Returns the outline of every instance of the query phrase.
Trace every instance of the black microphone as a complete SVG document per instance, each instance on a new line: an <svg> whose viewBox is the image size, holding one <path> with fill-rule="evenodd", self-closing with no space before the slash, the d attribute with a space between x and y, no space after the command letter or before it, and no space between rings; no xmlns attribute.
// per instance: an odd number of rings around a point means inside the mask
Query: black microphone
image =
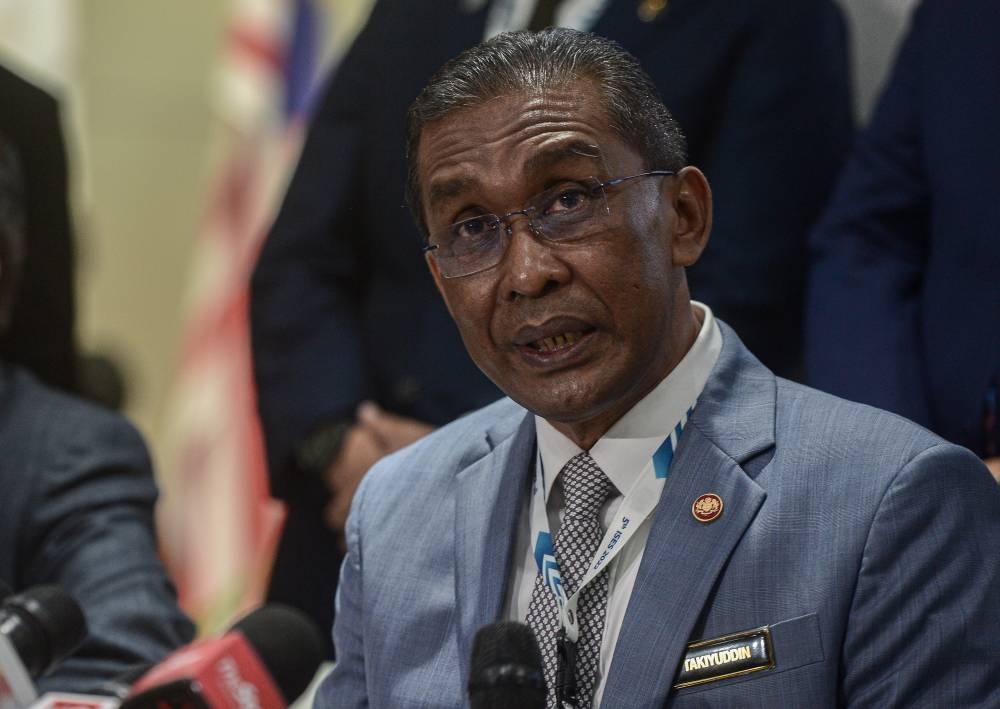
<svg viewBox="0 0 1000 709"><path fill-rule="evenodd" d="M71 596L58 586L48 585L33 588L5 599L0 607L0 632L16 649L25 668L33 679L39 677L78 648L87 635L87 625L81 608Z"/></svg>
<svg viewBox="0 0 1000 709"><path fill-rule="evenodd" d="M82 609L70 595L57 586L38 586L4 599L0 607L0 705L24 706L33 701L37 696L32 680L38 678L71 653L82 643L88 633Z"/></svg>
<svg viewBox="0 0 1000 709"><path fill-rule="evenodd" d="M282 709L293 701L307 688L323 658L322 641L314 623L298 610L273 604L258 609L237 622L226 635L196 642L173 653L137 681L131 693L121 704L121 709L223 709L253 706L262 709Z"/></svg>
<svg viewBox="0 0 1000 709"><path fill-rule="evenodd" d="M546 688L541 655L533 632L526 624L515 622L500 622L481 627L474 639L468 688L471 709L507 709L514 706L520 709L544 709L546 702Z"/></svg>

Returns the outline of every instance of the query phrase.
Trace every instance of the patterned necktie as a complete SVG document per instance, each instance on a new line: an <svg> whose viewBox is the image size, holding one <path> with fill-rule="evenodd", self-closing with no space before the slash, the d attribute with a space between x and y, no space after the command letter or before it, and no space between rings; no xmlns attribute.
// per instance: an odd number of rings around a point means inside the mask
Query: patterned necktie
<svg viewBox="0 0 1000 709"><path fill-rule="evenodd" d="M601 508L614 489L613 484L588 453L583 452L571 459L561 471L564 496L564 512L555 542L555 553L567 598L575 592L589 567L603 536L600 520ZM590 707L596 680L607 603L608 581L606 568L581 593L577 610L579 635L576 645L576 682L579 707ZM528 609L527 622L535 633L543 657L545 678L548 689L547 709L556 708L555 686L558 663L557 639L560 629L557 600L538 572Z"/></svg>

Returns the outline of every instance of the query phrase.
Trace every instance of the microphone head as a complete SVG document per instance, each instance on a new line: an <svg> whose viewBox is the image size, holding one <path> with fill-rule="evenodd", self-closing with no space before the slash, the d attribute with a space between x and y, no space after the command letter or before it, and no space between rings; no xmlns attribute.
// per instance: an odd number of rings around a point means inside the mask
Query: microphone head
<svg viewBox="0 0 1000 709"><path fill-rule="evenodd" d="M35 587L5 599L2 604L2 614L5 618L2 631L9 636L24 664L33 678L41 675L76 649L87 636L87 625L81 608L71 596L58 586L50 585Z"/></svg>
<svg viewBox="0 0 1000 709"><path fill-rule="evenodd" d="M475 709L488 709L517 706L521 709L544 709L546 700L546 687L541 654L534 634L526 624L515 622L500 622L482 627L474 637L468 690L471 706Z"/></svg>
<svg viewBox="0 0 1000 709"><path fill-rule="evenodd" d="M316 625L304 614L296 609L278 604L268 604L250 613L234 624L232 630L240 632L254 649L287 702L291 703L304 692L309 685L324 657L322 639Z"/></svg>

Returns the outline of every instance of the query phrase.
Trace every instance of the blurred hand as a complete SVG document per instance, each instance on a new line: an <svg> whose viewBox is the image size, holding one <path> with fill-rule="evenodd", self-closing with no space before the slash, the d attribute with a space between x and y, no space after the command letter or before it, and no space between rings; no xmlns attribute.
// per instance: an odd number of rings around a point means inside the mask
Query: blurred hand
<svg viewBox="0 0 1000 709"><path fill-rule="evenodd" d="M345 548L344 529L353 496L366 471L385 453L372 431L361 425L354 425L346 432L339 454L326 471L326 481L331 493L331 497L325 509L325 521L338 535L338 539L342 552Z"/></svg>
<svg viewBox="0 0 1000 709"><path fill-rule="evenodd" d="M375 435L386 454L396 451L416 441L434 430L434 426L418 420L401 416L384 411L375 402L365 401L359 407L357 413L358 424L369 430Z"/></svg>
<svg viewBox="0 0 1000 709"><path fill-rule="evenodd" d="M410 444L432 431L434 427L421 421L386 412L373 402L367 401L358 406L357 423L348 430L338 455L327 470L326 481L331 493L331 498L325 510L325 521L337 534L341 550L345 549L344 528L354 494L365 473L382 457Z"/></svg>
<svg viewBox="0 0 1000 709"><path fill-rule="evenodd" d="M983 460L995 479L1000 483L1000 457L994 457Z"/></svg>

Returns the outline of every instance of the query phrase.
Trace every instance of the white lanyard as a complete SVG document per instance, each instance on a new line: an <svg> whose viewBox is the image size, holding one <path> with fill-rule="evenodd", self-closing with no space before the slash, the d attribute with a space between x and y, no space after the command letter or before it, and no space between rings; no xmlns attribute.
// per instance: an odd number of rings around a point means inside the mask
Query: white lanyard
<svg viewBox="0 0 1000 709"><path fill-rule="evenodd" d="M692 411L690 407L657 450L627 493L619 508L616 521L610 525L585 575L573 595L567 599L554 552L554 545L549 527L545 501L545 472L539 452L532 495L531 524L531 537L534 541L533 551L535 560L544 582L555 596L560 612L560 621L569 642L576 643L579 634L577 608L581 591L608 566L632 538L636 531L657 506L681 434Z"/></svg>

